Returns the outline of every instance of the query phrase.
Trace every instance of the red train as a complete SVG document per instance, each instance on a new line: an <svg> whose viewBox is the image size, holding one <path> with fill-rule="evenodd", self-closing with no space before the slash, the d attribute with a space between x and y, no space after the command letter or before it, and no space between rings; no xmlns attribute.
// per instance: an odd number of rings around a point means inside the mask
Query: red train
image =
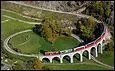
<svg viewBox="0 0 115 71"><path fill-rule="evenodd" d="M83 47L85 46L81 46L81 47L74 48L74 52L79 51L85 48Z"/></svg>
<svg viewBox="0 0 115 71"><path fill-rule="evenodd" d="M58 55L59 54L58 50L57 52L44 52L44 56L45 54L46 56L49 55Z"/></svg>
<svg viewBox="0 0 115 71"><path fill-rule="evenodd" d="M85 45L85 48L88 48L94 45L95 45L95 41L94 41L90 43Z"/></svg>

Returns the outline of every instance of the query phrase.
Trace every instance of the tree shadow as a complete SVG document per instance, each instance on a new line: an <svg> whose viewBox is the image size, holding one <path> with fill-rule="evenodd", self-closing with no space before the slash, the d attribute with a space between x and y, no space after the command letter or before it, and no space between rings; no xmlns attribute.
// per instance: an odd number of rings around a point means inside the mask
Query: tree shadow
<svg viewBox="0 0 115 71"><path fill-rule="evenodd" d="M42 25L35 24L35 25L32 29L33 32L40 36L41 36L42 26Z"/></svg>

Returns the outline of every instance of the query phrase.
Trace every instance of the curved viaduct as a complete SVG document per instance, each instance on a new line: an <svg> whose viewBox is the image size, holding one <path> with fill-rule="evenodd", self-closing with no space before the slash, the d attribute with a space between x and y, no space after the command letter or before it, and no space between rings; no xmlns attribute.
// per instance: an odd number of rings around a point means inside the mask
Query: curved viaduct
<svg viewBox="0 0 115 71"><path fill-rule="evenodd" d="M73 59L74 55L78 54L80 56L80 60L82 63L83 59L83 53L86 52L88 53L88 59L91 59L91 52L93 48L95 52L94 53L95 55L93 56L97 57L98 55L98 53L103 53L103 48L101 48L105 45L105 41L107 37L107 33L108 34L106 26L104 24L104 30L100 37L98 38L94 41L83 46L78 47L74 48L74 51L70 53L59 54L55 55L44 55L40 54L40 55L33 54L29 55L30 54L24 54L16 52L8 46L8 41L13 37L19 34L31 31L32 30L27 30L16 33L12 35L5 39L4 44L4 48L11 53L21 56L33 57L37 57L38 59L38 56L41 61L45 58L49 59L49 60L52 64L53 59L58 58L60 61L60 63L63 63L63 58L67 56L70 58L70 63L73 63ZM52 12L64 13L68 14L77 15L79 17L85 18L89 18L89 16L88 15L80 14L75 14L66 12L54 11ZM96 19L96 18L92 18L97 22L99 23L103 23L102 22Z"/></svg>
<svg viewBox="0 0 115 71"><path fill-rule="evenodd" d="M44 59L48 59L51 64L55 58L58 58L61 64L62 62L63 64L63 58L65 57L69 57L70 64L71 63L73 63L73 58L77 53L80 57L80 60L82 63L83 59L83 53L87 52L88 54L88 59L91 59L91 55L95 56L96 57L97 57L99 52L100 53L102 54L103 52L103 48L102 48L106 43L105 44L107 33L108 35L107 29L105 25L102 26L104 26L104 30L100 37L96 39L96 40L89 43L85 45L78 47L74 48L74 51L70 53L59 54L55 55L57 54L53 55L46 55L40 54L39 60L40 59L42 62ZM92 55L91 53L94 48L94 52Z"/></svg>

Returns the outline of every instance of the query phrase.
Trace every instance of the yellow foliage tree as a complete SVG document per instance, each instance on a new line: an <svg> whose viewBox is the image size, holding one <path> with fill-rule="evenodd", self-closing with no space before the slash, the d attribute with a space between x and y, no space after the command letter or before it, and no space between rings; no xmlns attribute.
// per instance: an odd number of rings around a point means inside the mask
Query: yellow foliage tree
<svg viewBox="0 0 115 71"><path fill-rule="evenodd" d="M34 64L34 68L36 69L40 69L41 70L43 65L42 64L40 60L36 60Z"/></svg>

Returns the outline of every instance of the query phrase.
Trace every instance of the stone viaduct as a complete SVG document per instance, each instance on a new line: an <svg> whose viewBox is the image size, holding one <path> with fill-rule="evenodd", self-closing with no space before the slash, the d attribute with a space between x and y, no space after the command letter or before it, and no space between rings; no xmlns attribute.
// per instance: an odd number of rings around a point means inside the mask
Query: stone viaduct
<svg viewBox="0 0 115 71"><path fill-rule="evenodd" d="M73 58L76 54L79 55L81 63L83 60L83 54L87 52L89 61L91 59L91 55L95 56L96 57L97 57L99 52L100 53L102 54L103 52L103 48L102 47L107 43L105 43L107 35L108 34L107 29L105 25L102 26L104 26L104 30L100 37L98 38L94 41L92 41L92 42L82 46L74 48L74 51L70 53L59 54L55 55L46 55L40 54L40 58L38 58L42 61L45 59L49 60L50 63L52 63L54 59L58 58L57 59L61 62L59 63L63 63L63 58L68 57L69 58L69 62L72 63L73 63ZM93 50L93 55L92 53ZM109 37L108 39L110 39Z"/></svg>

